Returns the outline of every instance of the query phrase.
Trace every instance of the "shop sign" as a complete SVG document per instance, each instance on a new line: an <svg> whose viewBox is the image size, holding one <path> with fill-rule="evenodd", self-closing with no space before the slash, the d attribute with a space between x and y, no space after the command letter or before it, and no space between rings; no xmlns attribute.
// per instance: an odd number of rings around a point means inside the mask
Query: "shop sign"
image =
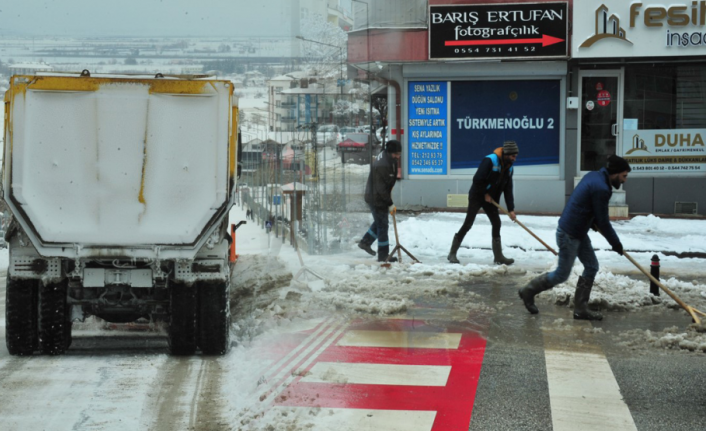
<svg viewBox="0 0 706 431"><path fill-rule="evenodd" d="M667 175L682 174L691 174L695 173L702 174L706 171L706 129L682 129L666 130L662 129L642 130L624 130L622 146L624 158L630 163L632 169L631 174Z"/></svg>
<svg viewBox="0 0 706 431"><path fill-rule="evenodd" d="M609 105L611 101L611 94L607 90L603 90L598 92L597 97L597 104L600 106L604 107Z"/></svg>
<svg viewBox="0 0 706 431"><path fill-rule="evenodd" d="M560 80L499 80L497 81L478 81L452 82L451 99L450 127L451 133L450 166L451 174L464 175L472 175L485 157L508 140L516 141L521 151L515 165L523 167L523 175L543 175L558 174L561 129L560 118ZM555 165L556 171L551 169L546 165ZM537 169L529 168L536 165Z"/></svg>
<svg viewBox="0 0 706 431"><path fill-rule="evenodd" d="M447 171L448 127L447 121L448 115L448 82L440 82L416 81L409 83L408 93L409 97L408 104L409 109L407 129L409 134L408 138L409 146L409 175L445 175Z"/></svg>
<svg viewBox="0 0 706 431"><path fill-rule="evenodd" d="M566 2L554 3L491 4L485 5L431 5L429 21L429 60L451 59L461 60L491 58L518 58L567 57L568 11Z"/></svg>
<svg viewBox="0 0 706 431"><path fill-rule="evenodd" d="M666 7L664 3L654 2L626 2L622 0L606 0L599 2L573 2L573 20L572 57L578 58L597 57L645 57L706 55L706 1L686 1L671 3Z"/></svg>

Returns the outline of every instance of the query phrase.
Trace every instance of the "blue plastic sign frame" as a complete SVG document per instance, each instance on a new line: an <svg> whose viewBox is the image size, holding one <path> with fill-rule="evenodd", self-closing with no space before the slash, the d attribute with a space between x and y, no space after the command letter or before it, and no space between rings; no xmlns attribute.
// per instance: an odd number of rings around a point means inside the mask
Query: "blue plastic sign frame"
<svg viewBox="0 0 706 431"><path fill-rule="evenodd" d="M408 157L409 175L447 175L448 157L448 81L410 81L408 88L408 120L407 129L409 146Z"/></svg>
<svg viewBox="0 0 706 431"><path fill-rule="evenodd" d="M471 174L467 172L454 172L454 170L466 170L478 167L483 158L502 145L505 140L515 140L519 146L520 154L514 166L544 165L559 164L561 131L560 98L561 84L560 80L500 80L498 81L475 81L453 82L451 89L451 121L450 173Z"/></svg>

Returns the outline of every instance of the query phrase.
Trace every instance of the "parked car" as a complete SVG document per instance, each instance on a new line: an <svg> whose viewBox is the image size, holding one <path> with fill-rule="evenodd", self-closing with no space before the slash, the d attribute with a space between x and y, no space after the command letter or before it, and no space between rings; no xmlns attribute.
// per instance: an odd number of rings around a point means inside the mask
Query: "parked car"
<svg viewBox="0 0 706 431"><path fill-rule="evenodd" d="M325 145L329 144L333 146L334 145L342 140L342 136L339 128L339 126L330 124L332 125L322 125L318 127L316 135L317 145Z"/></svg>
<svg viewBox="0 0 706 431"><path fill-rule="evenodd" d="M345 126L340 128L340 132L342 136L343 139L345 139L347 134L352 133L359 133L359 127Z"/></svg>
<svg viewBox="0 0 706 431"><path fill-rule="evenodd" d="M337 144L337 151L342 152L361 152L368 148L369 140L369 135L362 133L349 133L344 140Z"/></svg>

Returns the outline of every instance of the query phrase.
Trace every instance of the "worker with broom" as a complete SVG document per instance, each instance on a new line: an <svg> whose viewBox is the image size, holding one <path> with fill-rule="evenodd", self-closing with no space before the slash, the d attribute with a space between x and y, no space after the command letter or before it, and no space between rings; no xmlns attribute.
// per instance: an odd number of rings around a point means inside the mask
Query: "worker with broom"
<svg viewBox="0 0 706 431"><path fill-rule="evenodd" d="M607 240L615 252L623 256L623 247L610 222L609 215L609 203L612 193L611 186L618 190L626 181L631 168L626 160L616 155L610 155L605 167L584 176L572 194L559 220L556 236L556 240L559 247L558 266L553 272L543 274L530 281L528 285L518 291L519 295L528 311L533 314L540 312L534 303L534 297L541 292L549 289L567 280L577 256L584 266L584 270L577 283L574 299L574 319L585 320L602 320L602 314L588 310L588 304L595 276L600 268L588 234L588 229L598 230Z"/></svg>
<svg viewBox="0 0 706 431"><path fill-rule="evenodd" d="M495 263L509 265L514 264L514 259L507 258L503 255L500 234L501 223L498 210L493 204L494 201L499 202L500 196L503 192L511 220L515 221L513 186L513 165L520 151L515 141L505 141L503 146L498 148L491 154L485 157L478 168L473 178L473 182L469 192L467 214L464 222L460 229L454 236L450 251L447 258L450 263L460 263L456 255L461 243L473 224L478 211L482 208L490 220L492 227L492 249Z"/></svg>
<svg viewBox="0 0 706 431"><path fill-rule="evenodd" d="M401 156L401 143L397 140L389 140L386 145L385 150L381 152L373 163L366 185L365 200L370 208L373 218L373 223L358 244L359 248L374 256L376 254L371 247L374 241L378 241L377 261L382 262L396 262L398 258L389 255L389 249L388 230L389 226L388 213L394 215L397 211L391 197L391 193L396 181L399 161Z"/></svg>

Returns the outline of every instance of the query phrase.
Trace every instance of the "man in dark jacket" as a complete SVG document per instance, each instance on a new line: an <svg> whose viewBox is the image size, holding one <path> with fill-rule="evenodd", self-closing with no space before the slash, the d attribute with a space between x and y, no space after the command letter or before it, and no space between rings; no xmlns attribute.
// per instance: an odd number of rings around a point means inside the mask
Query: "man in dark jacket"
<svg viewBox="0 0 706 431"><path fill-rule="evenodd" d="M603 235L618 254L623 255L623 247L610 222L609 215L609 203L612 193L611 186L617 189L626 181L631 168L626 160L612 154L608 159L606 167L585 175L572 194L560 218L556 236L559 252L558 265L555 271L544 274L534 279L518 292L528 311L533 314L537 314L538 310L534 303L535 295L567 280L577 256L584 266L583 272L577 283L574 300L574 319L587 320L602 320L602 314L588 310L588 303L594 280L599 268L598 262L587 231L592 228Z"/></svg>
<svg viewBox="0 0 706 431"><path fill-rule="evenodd" d="M502 252L500 233L501 223L497 206L492 205L492 199L499 203L501 194L504 194L507 207L511 220L515 220L513 188L512 178L513 174L513 164L518 156L519 150L515 141L506 141L502 147L497 148L494 152L483 159L473 179L468 198L469 203L465 220L461 228L454 236L449 254L446 258L452 263L459 263L456 254L465 236L472 226L478 211L482 208L490 220L492 227L492 247L495 263L510 265L515 260L505 258Z"/></svg>
<svg viewBox="0 0 706 431"><path fill-rule="evenodd" d="M401 154L401 143L395 139L387 142L385 150L378 155L371 168L365 191L365 200L371 210L374 221L357 246L374 256L375 254L371 247L374 241L378 240L378 261L382 262L387 260L391 262L395 262L398 258L392 257L388 260L389 250L388 229L389 225L388 214L396 214L396 208L391 198L391 193L397 178L398 165Z"/></svg>

